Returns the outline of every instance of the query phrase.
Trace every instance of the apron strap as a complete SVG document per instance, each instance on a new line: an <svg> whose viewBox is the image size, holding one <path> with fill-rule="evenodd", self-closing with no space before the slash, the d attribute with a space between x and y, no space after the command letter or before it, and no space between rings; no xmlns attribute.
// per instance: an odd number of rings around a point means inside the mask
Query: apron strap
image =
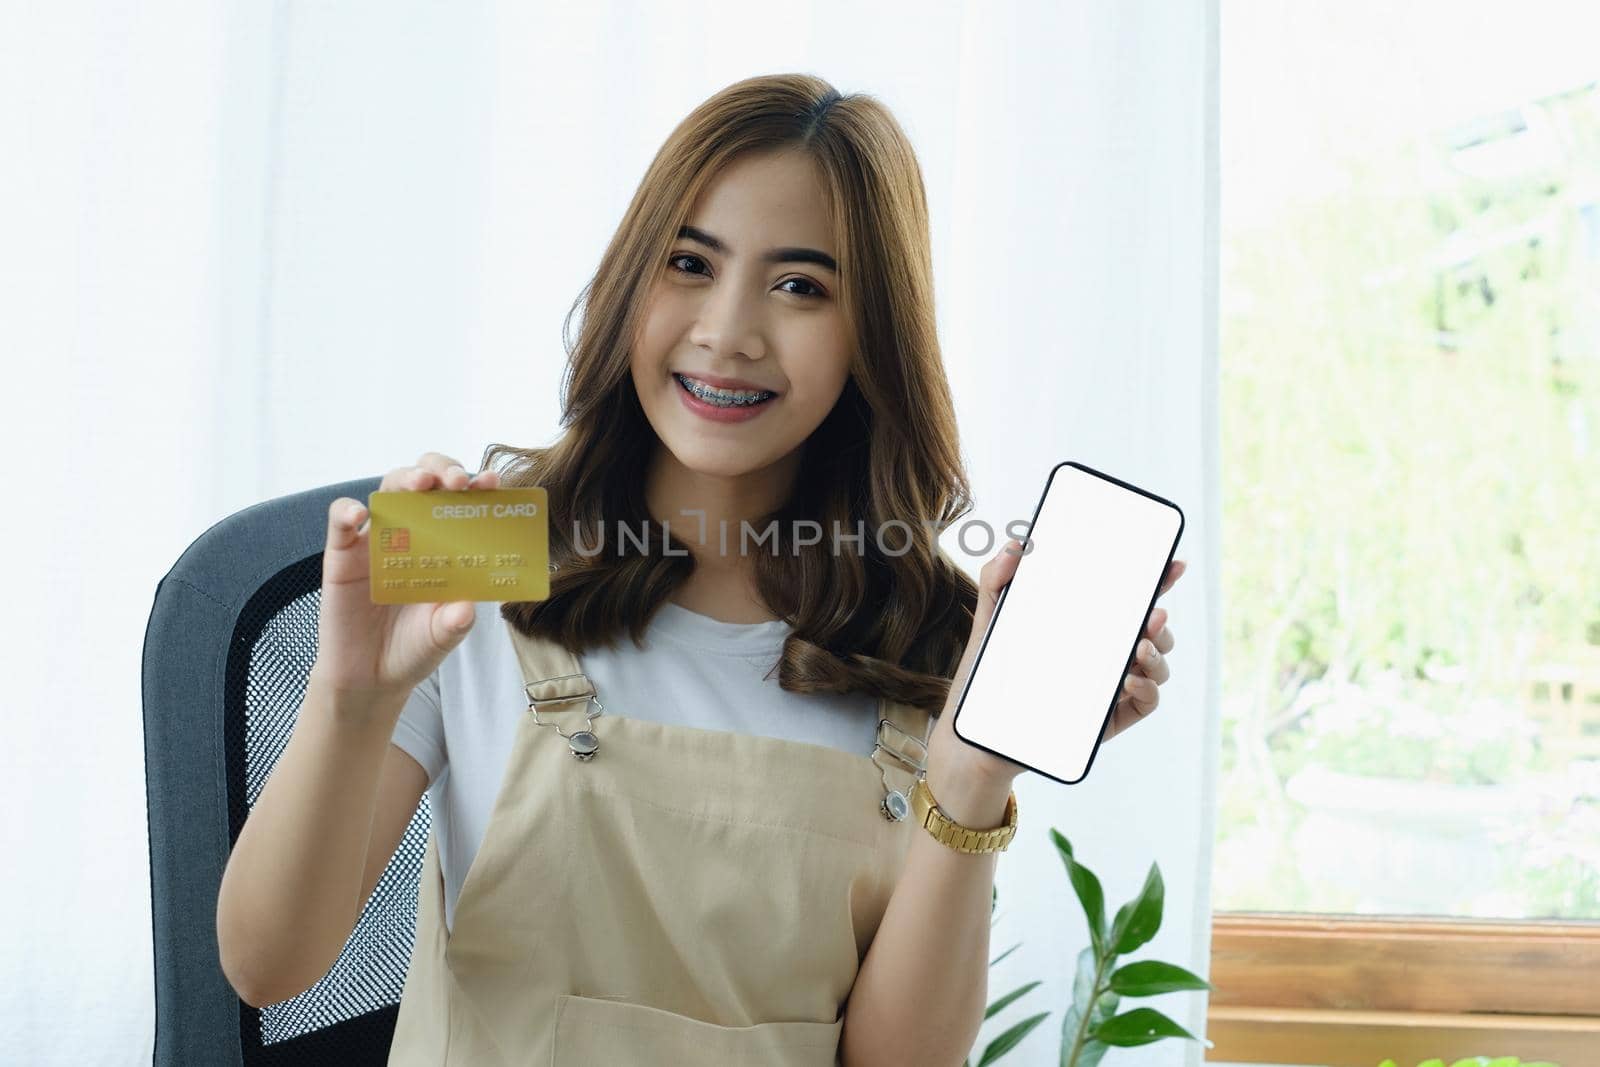
<svg viewBox="0 0 1600 1067"><path fill-rule="evenodd" d="M547 638L526 636L508 620L504 621L518 658L524 681L524 690L529 700L548 701L571 697L573 705L595 693L595 688L588 678L582 674L577 658L558 642ZM553 704L553 708L560 708L561 704Z"/></svg>

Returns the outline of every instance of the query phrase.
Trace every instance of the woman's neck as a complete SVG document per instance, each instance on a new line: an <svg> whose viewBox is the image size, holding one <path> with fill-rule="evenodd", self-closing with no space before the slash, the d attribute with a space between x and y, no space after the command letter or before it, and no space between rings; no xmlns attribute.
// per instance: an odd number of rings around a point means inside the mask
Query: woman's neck
<svg viewBox="0 0 1600 1067"><path fill-rule="evenodd" d="M658 447L647 474L645 497L653 529L664 526L690 550L696 564L690 578L672 595L673 603L724 622L745 623L767 622L775 618L756 591L753 558L741 552L743 524L749 522L751 551L757 551L754 538L765 533L757 520L777 509L792 491L800 457L798 451L765 468L732 476L710 475L688 469L664 447Z"/></svg>

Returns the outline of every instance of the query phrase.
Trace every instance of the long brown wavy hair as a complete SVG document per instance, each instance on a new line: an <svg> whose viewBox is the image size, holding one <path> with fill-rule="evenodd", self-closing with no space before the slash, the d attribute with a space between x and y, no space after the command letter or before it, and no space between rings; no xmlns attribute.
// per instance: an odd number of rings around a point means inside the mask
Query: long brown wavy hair
<svg viewBox="0 0 1600 1067"><path fill-rule="evenodd" d="M779 509L751 525L759 533L775 520L779 534L771 552L751 553L758 591L768 608L791 626L778 667L779 686L792 692L868 693L940 713L972 625L977 586L939 547L937 534L973 507L936 331L926 197L920 169L908 138L885 105L867 94L842 95L818 76L791 74L749 78L714 94L681 122L654 157L594 275L573 305L562 331L568 358L562 389L562 437L547 449L489 445L482 469L509 457L502 487L543 486L548 490L551 582L548 600L503 603L500 614L522 633L556 640L575 654L597 643L611 648L624 630L638 643L654 613L693 572L693 558L646 510L644 477L658 439L644 413L630 374L630 344L640 326L642 306L698 193L730 162L745 153L798 148L816 160L825 176L839 252L840 299L855 340L849 378L835 407L806 442L794 493ZM830 534L813 546L794 540L793 522L815 520ZM834 553L831 531L853 534L861 521L867 536ZM569 326L581 307L583 314L575 344ZM630 536L599 535L622 524ZM643 552L633 532L649 530Z"/></svg>

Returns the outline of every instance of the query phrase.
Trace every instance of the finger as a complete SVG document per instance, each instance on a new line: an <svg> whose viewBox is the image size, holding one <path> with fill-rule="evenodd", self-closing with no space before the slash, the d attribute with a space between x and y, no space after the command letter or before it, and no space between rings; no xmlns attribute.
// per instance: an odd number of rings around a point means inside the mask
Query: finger
<svg viewBox="0 0 1600 1067"><path fill-rule="evenodd" d="M480 471L473 475L469 484L470 488L479 489L496 488L499 484L499 473L495 471Z"/></svg>
<svg viewBox="0 0 1600 1067"><path fill-rule="evenodd" d="M441 604L435 608L432 620L442 625L434 628L434 640L442 647L447 647L459 641L475 622L476 606L474 602L463 601Z"/></svg>
<svg viewBox="0 0 1600 1067"><path fill-rule="evenodd" d="M980 608L987 608L991 613L1001 590L1014 577L1020 558L1020 543L1012 539L981 569L979 578Z"/></svg>
<svg viewBox="0 0 1600 1067"><path fill-rule="evenodd" d="M980 570L977 582L977 597L968 641L956 670L954 679L958 684L964 679L976 654L977 647L993 615L1000 591L1014 575L1021 555L1019 541L1011 540Z"/></svg>
<svg viewBox="0 0 1600 1067"><path fill-rule="evenodd" d="M379 489L387 491L424 491L434 488L437 476L426 467L413 466L397 468L384 478Z"/></svg>
<svg viewBox="0 0 1600 1067"><path fill-rule="evenodd" d="M405 488L415 491L428 491L439 487L441 483L441 475L432 470L424 467L412 468L407 477Z"/></svg>
<svg viewBox="0 0 1600 1067"><path fill-rule="evenodd" d="M434 470L441 473L453 465L460 466L459 461L445 454L434 451L424 452L418 459L416 466Z"/></svg>
<svg viewBox="0 0 1600 1067"><path fill-rule="evenodd" d="M1175 645L1175 638L1169 627L1163 627L1161 631L1153 638L1157 648L1163 655L1170 653Z"/></svg>
<svg viewBox="0 0 1600 1067"><path fill-rule="evenodd" d="M471 481L471 475L459 461L439 453L426 453L423 466L435 474L442 488L456 490L467 488Z"/></svg>
<svg viewBox="0 0 1600 1067"><path fill-rule="evenodd" d="M1169 591L1186 570L1187 566L1185 561L1178 559L1170 561L1164 577L1158 589L1158 597Z"/></svg>
<svg viewBox="0 0 1600 1067"><path fill-rule="evenodd" d="M1160 632L1166 621L1168 614L1165 609L1155 608L1147 619L1146 630L1146 635L1153 638Z"/></svg>
<svg viewBox="0 0 1600 1067"><path fill-rule="evenodd" d="M1136 674L1130 674L1124 679L1124 702L1138 718L1143 718L1154 711L1159 701L1159 690L1157 685L1149 679Z"/></svg>
<svg viewBox="0 0 1600 1067"><path fill-rule="evenodd" d="M1141 713L1125 699L1119 702L1108 729L1104 732L1103 736L1109 738L1130 728L1141 720Z"/></svg>
<svg viewBox="0 0 1600 1067"><path fill-rule="evenodd" d="M385 475L380 484L379 491L395 491L405 488L410 474L417 468L406 466L393 468Z"/></svg>
<svg viewBox="0 0 1600 1067"><path fill-rule="evenodd" d="M360 502L348 497L340 497L330 503L328 521L329 519L327 546L334 549L343 549L351 547L359 538L359 528L362 521L366 516L366 509Z"/></svg>
<svg viewBox="0 0 1600 1067"><path fill-rule="evenodd" d="M1170 668L1166 660L1149 639L1141 639L1136 650L1136 670L1158 685L1167 681L1170 677Z"/></svg>
<svg viewBox="0 0 1600 1067"><path fill-rule="evenodd" d="M427 472L431 476L421 488L426 489L437 487L447 489L461 489L466 487L471 476L459 461L443 453L431 451L422 454L418 460L418 468Z"/></svg>

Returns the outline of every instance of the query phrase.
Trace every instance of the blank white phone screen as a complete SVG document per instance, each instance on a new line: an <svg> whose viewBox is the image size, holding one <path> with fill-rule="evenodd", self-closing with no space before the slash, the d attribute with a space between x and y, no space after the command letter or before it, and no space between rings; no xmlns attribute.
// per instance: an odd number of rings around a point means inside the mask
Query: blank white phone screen
<svg viewBox="0 0 1600 1067"><path fill-rule="evenodd" d="M955 732L970 742L1070 785L1086 776L1159 584L1182 531L1183 517L1176 505L1069 463L1054 467L1029 532L1032 543L1003 594L955 716Z"/></svg>

